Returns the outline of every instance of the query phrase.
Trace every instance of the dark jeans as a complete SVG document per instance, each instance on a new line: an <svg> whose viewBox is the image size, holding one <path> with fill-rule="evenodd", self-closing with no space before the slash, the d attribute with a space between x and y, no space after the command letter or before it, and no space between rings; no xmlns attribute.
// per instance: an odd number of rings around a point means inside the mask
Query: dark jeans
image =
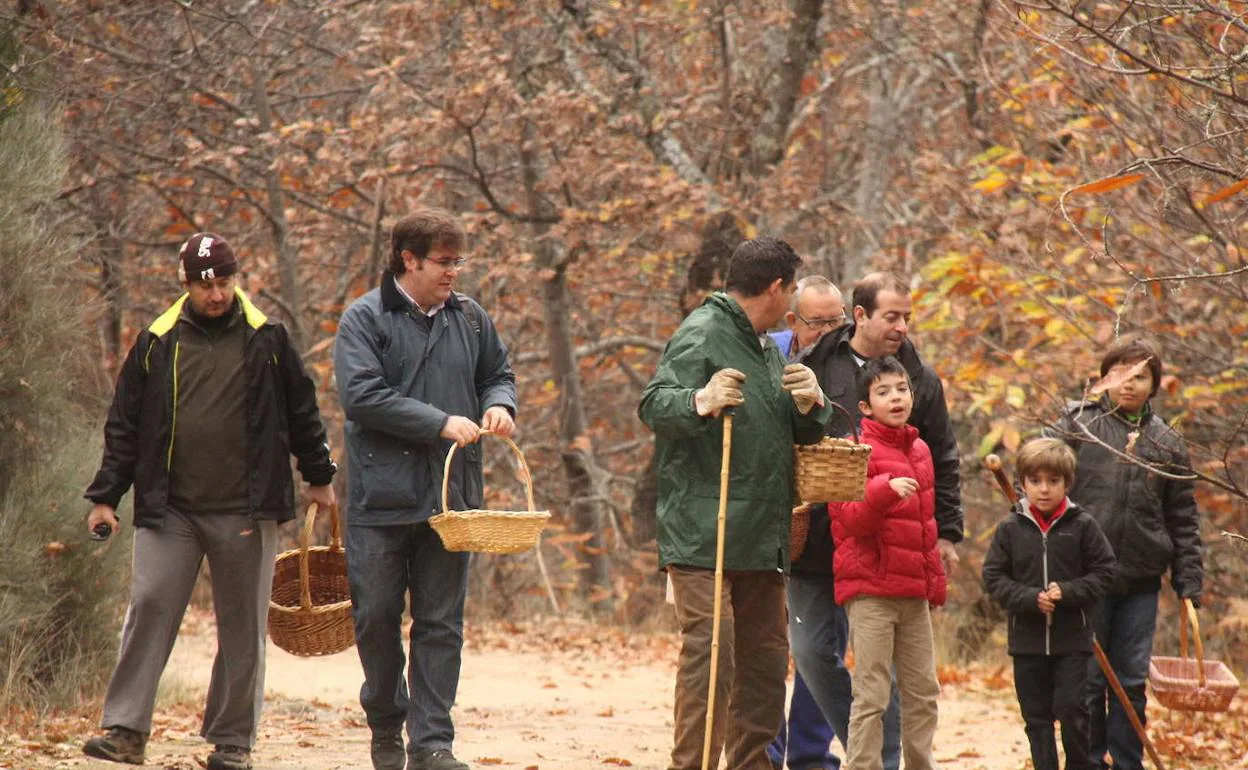
<svg viewBox="0 0 1248 770"><path fill-rule="evenodd" d="M819 708L844 746L848 745L850 710L853 702L852 679L844 661L849 635L845 609L835 603L832 575L815 576L793 574L788 584L789 626L792 651L799 671ZM898 770L901 762L901 722L899 697L895 677L885 715L882 758L884 770Z"/></svg>
<svg viewBox="0 0 1248 770"><path fill-rule="evenodd" d="M1146 683L1157 619L1158 593L1151 593L1105 597L1093 611L1094 632L1141 722L1145 725ZM1093 660L1089 665L1087 697L1090 713L1091 748L1093 756L1104 769L1110 766L1103 760L1107 750L1112 758L1114 770L1142 770L1143 747L1118 699L1109 687L1106 678Z"/></svg>
<svg viewBox="0 0 1248 770"><path fill-rule="evenodd" d="M455 734L450 712L457 693L463 642L463 612L467 581L469 554L446 552L439 537L426 522L412 525L347 527L346 548L357 646L365 676L360 698L370 729L384 731L400 730L406 721L410 752L451 748ZM411 628L409 657L405 660L401 629L405 592L410 598Z"/></svg>
<svg viewBox="0 0 1248 770"><path fill-rule="evenodd" d="M1028 738L1035 770L1059 770L1054 721L1060 721L1067 770L1095 770L1100 763L1093 758L1090 749L1089 716L1085 693L1091 656L1086 653L1065 655L1016 655L1013 660L1016 691Z"/></svg>
<svg viewBox="0 0 1248 770"><path fill-rule="evenodd" d="M842 761L829 749L835 733L824 717L799 672L795 678L787 720L781 726L780 731L768 749L768 756L777 768L783 768L787 764L789 770L839 770Z"/></svg>

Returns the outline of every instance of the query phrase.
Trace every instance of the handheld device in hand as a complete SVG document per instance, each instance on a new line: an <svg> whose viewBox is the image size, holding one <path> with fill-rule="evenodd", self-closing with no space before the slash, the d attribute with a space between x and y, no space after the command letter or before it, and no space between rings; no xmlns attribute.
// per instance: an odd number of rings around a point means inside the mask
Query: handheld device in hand
<svg viewBox="0 0 1248 770"><path fill-rule="evenodd" d="M103 541L108 539L112 533L112 529L110 525L102 522L94 527L91 532L90 537L91 540L99 541Z"/></svg>

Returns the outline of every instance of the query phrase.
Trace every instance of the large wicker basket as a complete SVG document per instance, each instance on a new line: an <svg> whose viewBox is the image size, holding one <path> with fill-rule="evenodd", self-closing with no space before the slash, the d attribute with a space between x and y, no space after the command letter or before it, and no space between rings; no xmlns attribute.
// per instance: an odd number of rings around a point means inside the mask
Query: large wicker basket
<svg viewBox="0 0 1248 770"><path fill-rule="evenodd" d="M835 402L830 403L845 414L853 428L853 440L826 437L817 445L794 446L795 478L795 497L800 502L841 502L856 501L864 499L867 467L871 446L859 442L857 422L845 409Z"/></svg>
<svg viewBox="0 0 1248 770"><path fill-rule="evenodd" d="M1222 712L1227 710L1239 687L1239 682L1231 670L1221 661L1205 659L1197 615L1190 599L1183 599L1185 613L1181 613L1179 624L1180 632L1180 657L1153 656L1150 661L1149 677L1156 699L1163 705L1174 710ZM1195 660L1188 657L1187 626L1190 621L1196 652Z"/></svg>
<svg viewBox="0 0 1248 770"><path fill-rule="evenodd" d="M500 554L515 554L537 546L542 531L550 515L549 511L536 511L534 501L531 474L520 449L507 437L482 430L481 435L493 435L507 444L518 458L528 506L528 511L503 511L479 509L464 511L451 511L449 505L449 485L453 457L457 446L451 445L445 463L442 490L442 506L444 512L431 518L428 522L439 535L447 551L467 551Z"/></svg>
<svg viewBox="0 0 1248 770"><path fill-rule="evenodd" d="M277 555L269 611L268 628L270 636L277 646L295 655L310 656L330 655L346 650L355 643L346 557L341 538L341 525L337 506L330 508L331 538L329 546L310 546L318 506L314 502L307 510L301 538L301 547Z"/></svg>

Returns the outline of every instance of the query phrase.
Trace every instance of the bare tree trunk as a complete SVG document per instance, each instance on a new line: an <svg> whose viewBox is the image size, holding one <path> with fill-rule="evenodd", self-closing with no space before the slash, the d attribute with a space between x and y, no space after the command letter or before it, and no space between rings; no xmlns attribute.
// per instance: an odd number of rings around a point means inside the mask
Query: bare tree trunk
<svg viewBox="0 0 1248 770"><path fill-rule="evenodd" d="M589 434L581 380L570 322L571 300L566 281L567 256L559 242L549 235L550 225L542 220L531 225L537 263L542 271L544 320L553 378L560 396L557 432L559 451L568 483L570 516L575 532L591 534L583 547L591 569L579 572L581 592L601 609L609 611L612 607L611 574L603 533L609 520L605 492L602 488L603 473L595 461L592 440ZM535 129L531 123L526 123L520 155L528 211L534 217L545 221L555 214L554 206L538 190L540 175L535 147Z"/></svg>
<svg viewBox="0 0 1248 770"><path fill-rule="evenodd" d="M767 166L775 165L783 159L789 127L809 62L818 52L817 33L824 0L794 0L793 14L787 34L785 56L781 64L773 97L765 112L754 140L754 164L756 175L764 172Z"/></svg>
<svg viewBox="0 0 1248 770"><path fill-rule="evenodd" d="M106 364L110 377L115 377L119 371L125 353L122 349L123 317L125 294L123 277L124 247L122 240L115 235L110 222L96 222L100 257L100 276L102 293L105 304L105 313L102 321Z"/></svg>
<svg viewBox="0 0 1248 770"><path fill-rule="evenodd" d="M291 338L296 350L304 350L304 333L302 293L298 278L297 255L291 247L289 241L289 227L285 213L286 207L285 198L277 171L270 169L266 174L268 205L267 215L277 256L281 295L279 304L287 317ZM267 87L267 77L262 71L260 63L254 63L251 69L253 97L260 133L272 130L272 114Z"/></svg>
<svg viewBox="0 0 1248 770"><path fill-rule="evenodd" d="M872 5L872 37L876 42L875 49L881 57L878 65L871 69L866 78L867 120L861 143L861 154L853 199L856 216L839 273L851 281L861 276L880 247L880 238L885 226L884 194L891 184L902 114L897 92L900 75L905 66L904 57L890 54L900 40L903 11L899 0L881 0Z"/></svg>

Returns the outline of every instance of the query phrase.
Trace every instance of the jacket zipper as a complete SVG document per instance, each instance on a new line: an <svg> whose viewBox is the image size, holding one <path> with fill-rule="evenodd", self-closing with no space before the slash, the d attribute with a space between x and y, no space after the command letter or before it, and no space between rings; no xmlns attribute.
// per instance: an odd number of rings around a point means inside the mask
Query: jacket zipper
<svg viewBox="0 0 1248 770"><path fill-rule="evenodd" d="M1049 583L1048 573L1047 532L1042 530L1042 567L1043 581L1042 590L1046 590ZM1045 656L1051 655L1051 633L1053 614L1049 613L1045 615L1046 619L1045 628Z"/></svg>
<svg viewBox="0 0 1248 770"><path fill-rule="evenodd" d="M176 431L176 426L178 395L178 362L180 350L180 340L175 342L173 362L172 383L172 401L171 422L169 442L167 450L167 455L166 472L168 473L171 469L173 448Z"/></svg>

